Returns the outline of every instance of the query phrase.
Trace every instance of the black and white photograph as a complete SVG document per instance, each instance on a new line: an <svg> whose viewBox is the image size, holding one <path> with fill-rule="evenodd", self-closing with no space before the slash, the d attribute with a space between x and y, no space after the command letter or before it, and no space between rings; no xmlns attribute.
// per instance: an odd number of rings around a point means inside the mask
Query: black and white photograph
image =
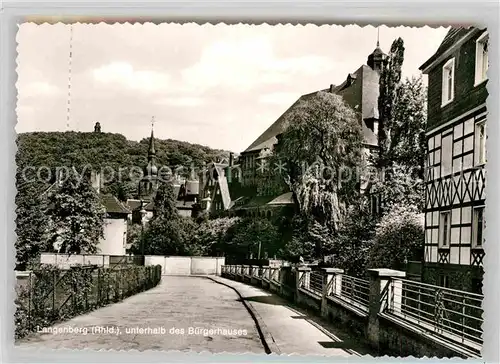
<svg viewBox="0 0 500 364"><path fill-rule="evenodd" d="M15 346L28 349L116 350L315 355L351 359L377 356L480 359L483 345L485 212L488 57L489 32L478 25L442 26L275 25L170 23L43 22L32 19L19 25L17 36L16 237Z"/></svg>

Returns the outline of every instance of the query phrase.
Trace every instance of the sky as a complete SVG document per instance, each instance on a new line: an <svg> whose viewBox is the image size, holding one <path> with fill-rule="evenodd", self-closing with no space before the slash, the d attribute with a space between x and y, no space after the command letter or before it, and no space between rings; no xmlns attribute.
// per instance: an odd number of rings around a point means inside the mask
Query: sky
<svg viewBox="0 0 500 364"><path fill-rule="evenodd" d="M103 132L120 133L133 141L149 137L153 115L155 137L162 139L175 139L240 153L245 149L301 95L340 84L363 64L376 45L377 29L373 27L343 26L242 25L152 24L74 24L72 40L69 25L23 23L18 30L18 77L17 132L68 130L67 120L68 98L70 102L69 130L91 131L98 120ZM379 29L381 47L387 54L394 39L402 37L405 47L403 77L420 76L418 68L434 53L449 28L383 27ZM68 97L68 82L71 74L71 97ZM72 47L71 72L69 65L70 43Z"/></svg>

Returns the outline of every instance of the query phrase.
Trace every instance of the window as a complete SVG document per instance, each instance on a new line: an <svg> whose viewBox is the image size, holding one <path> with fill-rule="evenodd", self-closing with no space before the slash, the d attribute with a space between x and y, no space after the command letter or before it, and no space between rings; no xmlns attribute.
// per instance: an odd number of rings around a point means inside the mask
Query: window
<svg viewBox="0 0 500 364"><path fill-rule="evenodd" d="M485 120L475 124L475 161L476 165L480 165L486 163L486 139L485 124Z"/></svg>
<svg viewBox="0 0 500 364"><path fill-rule="evenodd" d="M443 65L442 94L442 106L446 105L453 100L454 94L454 57Z"/></svg>
<svg viewBox="0 0 500 364"><path fill-rule="evenodd" d="M443 138L442 139L441 152L440 150L441 158L441 174L435 177L444 177L452 173L453 150L453 139L451 134Z"/></svg>
<svg viewBox="0 0 500 364"><path fill-rule="evenodd" d="M481 83L487 79L488 61L488 46L489 36L487 32L485 32L477 39L476 44L476 53L475 76L475 84L476 86Z"/></svg>
<svg viewBox="0 0 500 364"><path fill-rule="evenodd" d="M445 212L441 212L440 216L439 231L439 248L449 248L450 243L451 223L451 214L450 210Z"/></svg>
<svg viewBox="0 0 500 364"><path fill-rule="evenodd" d="M484 233L483 235L484 225L484 206L474 208L473 217L473 226L472 237L473 235L472 246L474 248L482 248L484 239Z"/></svg>

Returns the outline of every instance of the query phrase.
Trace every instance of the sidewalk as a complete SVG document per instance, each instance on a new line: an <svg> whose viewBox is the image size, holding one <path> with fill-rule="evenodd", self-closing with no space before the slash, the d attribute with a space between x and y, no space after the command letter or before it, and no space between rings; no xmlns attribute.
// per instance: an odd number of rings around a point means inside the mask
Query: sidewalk
<svg viewBox="0 0 500 364"><path fill-rule="evenodd" d="M336 328L317 317L312 316L284 299L259 288L217 276L209 278L237 290L247 304L252 306L258 320L267 341L272 341L269 346L277 347L278 354L287 354L341 356L347 357L352 355L359 356L367 354L375 355L367 345L363 344L363 338L353 337L340 328Z"/></svg>

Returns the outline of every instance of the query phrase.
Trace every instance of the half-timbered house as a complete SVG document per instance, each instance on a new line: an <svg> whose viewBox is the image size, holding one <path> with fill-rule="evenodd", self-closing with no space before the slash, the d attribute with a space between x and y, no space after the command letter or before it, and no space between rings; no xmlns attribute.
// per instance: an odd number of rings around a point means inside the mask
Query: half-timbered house
<svg viewBox="0 0 500 364"><path fill-rule="evenodd" d="M487 92L486 88L488 61L488 33L483 29L461 27L450 29L435 54L420 67L423 73L428 75L428 121L426 135L428 149L426 161L425 190L425 240L422 278L425 282L477 292L481 291L484 235L485 180L486 146L486 123L487 117L486 104Z"/></svg>

